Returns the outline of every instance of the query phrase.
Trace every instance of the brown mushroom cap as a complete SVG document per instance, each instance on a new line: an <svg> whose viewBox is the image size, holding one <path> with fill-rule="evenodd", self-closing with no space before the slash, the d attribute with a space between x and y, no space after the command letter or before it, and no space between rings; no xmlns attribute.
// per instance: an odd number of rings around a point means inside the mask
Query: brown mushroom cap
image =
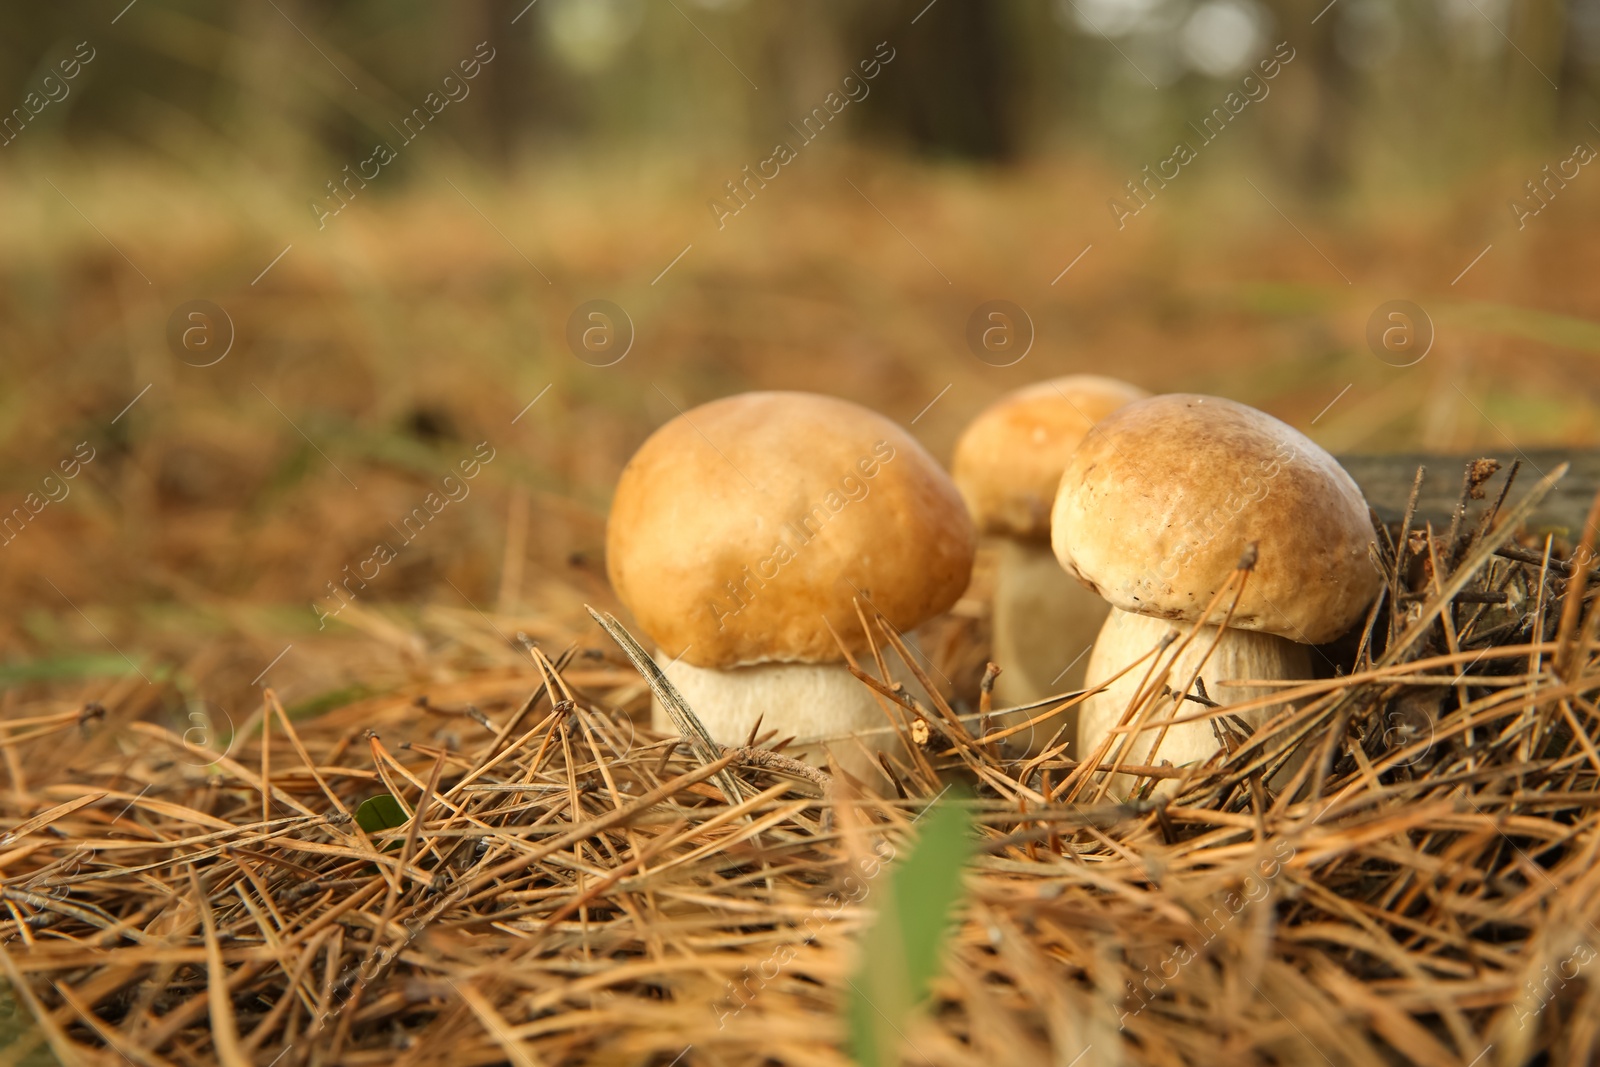
<svg viewBox="0 0 1600 1067"><path fill-rule="evenodd" d="M1118 408L1150 394L1137 387L1105 376L1072 375L1030 385L1006 395L982 411L963 432L955 447L951 472L981 532L1024 540L1048 541L1051 509L1062 474L1073 451L1093 425Z"/></svg>
<svg viewBox="0 0 1600 1067"><path fill-rule="evenodd" d="M1381 581L1366 552L1374 532L1361 490L1331 455L1291 427L1256 409L1226 399L1175 393L1135 402L1106 417L1083 441L1065 470L1053 511L1052 546L1063 567L1119 609L1158 618L1219 623L1230 596L1211 620L1198 617L1235 569L1247 544L1256 541L1260 555L1228 625L1313 644L1333 639L1351 628L1377 594Z"/></svg>
<svg viewBox="0 0 1600 1067"><path fill-rule="evenodd" d="M769 662L833 662L843 658L828 623L853 651L866 647L852 599L862 594L900 631L912 628L950 607L968 585L975 549L975 532L954 484L926 450L895 423L865 408L839 399L799 392L760 392L713 401L673 419L648 438L622 471L607 526L607 569L614 590L658 647L696 666L722 668Z"/></svg>

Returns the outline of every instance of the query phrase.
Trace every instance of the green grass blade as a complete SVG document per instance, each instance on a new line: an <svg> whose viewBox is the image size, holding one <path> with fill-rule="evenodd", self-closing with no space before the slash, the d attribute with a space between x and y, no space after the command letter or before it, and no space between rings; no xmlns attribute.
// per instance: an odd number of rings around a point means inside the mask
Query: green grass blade
<svg viewBox="0 0 1600 1067"><path fill-rule="evenodd" d="M59 1067L60 1061L50 1049L43 1032L14 997L8 983L0 977L0 1050L12 1055L10 1061L20 1067Z"/></svg>
<svg viewBox="0 0 1600 1067"><path fill-rule="evenodd" d="M851 1049L856 1062L866 1067L881 1067L898 1062L905 1031L938 975L954 914L963 894L962 872L974 846L971 822L963 806L943 800L931 806L919 821L920 836L911 851L888 872L883 901L873 925L865 934L846 1009Z"/></svg>
<svg viewBox="0 0 1600 1067"><path fill-rule="evenodd" d="M65 655L28 661L17 661L0 664L0 686L18 685L38 681L58 682L79 680L96 677L119 677L135 673L136 667L120 654Z"/></svg>
<svg viewBox="0 0 1600 1067"><path fill-rule="evenodd" d="M404 828L410 817L396 798L389 794L381 794L365 800L355 812L355 819L359 827L369 834L376 834L386 830ZM384 851L394 851L402 846L398 839L385 846Z"/></svg>

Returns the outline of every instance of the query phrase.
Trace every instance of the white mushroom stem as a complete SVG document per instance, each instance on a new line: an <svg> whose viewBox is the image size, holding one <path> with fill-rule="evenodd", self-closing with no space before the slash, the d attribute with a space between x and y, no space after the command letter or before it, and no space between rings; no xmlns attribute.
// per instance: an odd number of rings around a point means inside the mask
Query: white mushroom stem
<svg viewBox="0 0 1600 1067"><path fill-rule="evenodd" d="M1222 686L1216 683L1230 679L1293 680L1311 677L1308 648L1275 635L1227 628L1208 626L1191 626L1112 609L1090 654L1086 682L1093 688L1145 657L1143 661L1083 703L1079 724L1077 758L1092 759L1100 752L1098 763L1151 766L1169 763L1176 767L1204 764L1222 749L1212 719L1150 727L1132 733L1112 734L1119 724L1155 723L1205 712L1205 705L1186 699L1176 705L1167 688L1182 690L1198 670L1210 701L1225 705L1243 703L1279 692L1274 688ZM1239 713L1237 717L1255 729L1283 710L1281 703ZM1110 791L1125 796L1141 783L1130 775L1117 775ZM1154 656L1150 654L1174 628L1180 631L1176 641ZM1158 785L1155 794L1172 794L1177 782L1168 778ZM1191 629L1196 631L1180 652L1178 648ZM1101 751L1101 744L1110 736L1113 741Z"/></svg>
<svg viewBox="0 0 1600 1067"><path fill-rule="evenodd" d="M1002 672L995 682L996 706L1029 704L1053 695L1082 688L1089 658L1087 651L1095 641L1110 608L1106 602L1064 571L1048 544L1006 539L999 541L992 622L992 655ZM1013 737L1015 746L1036 754L1065 723L1064 738L1076 736L1077 706ZM1039 712L1000 717L1004 725L1012 726Z"/></svg>
<svg viewBox="0 0 1600 1067"><path fill-rule="evenodd" d="M759 720L762 733L776 729L779 738L793 736L797 742L784 749L785 754L826 767L825 746L840 766L877 787L882 775L864 751L897 751L899 741L874 692L842 663L775 663L720 669L699 667L680 660L667 665L664 671L714 740L723 745L744 745ZM660 733L677 733L676 727L658 700L652 703L653 728ZM928 700L912 682L907 687L924 707ZM874 673L870 660L861 663L864 669Z"/></svg>

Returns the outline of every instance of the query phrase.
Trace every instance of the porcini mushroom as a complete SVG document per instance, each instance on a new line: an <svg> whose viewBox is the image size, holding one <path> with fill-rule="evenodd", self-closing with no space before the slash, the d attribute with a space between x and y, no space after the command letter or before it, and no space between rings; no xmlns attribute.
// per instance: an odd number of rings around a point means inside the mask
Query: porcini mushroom
<svg viewBox="0 0 1600 1067"><path fill-rule="evenodd" d="M1068 577L1049 547L1051 510L1065 466L1089 428L1114 410L1148 395L1143 389L1105 376L1072 375L1030 385L1006 395L982 411L968 426L955 445L951 472L982 535L990 539L997 557L992 612L992 657L1001 670L994 693L1003 704L1024 705L1082 686L1088 650L1109 610L1106 602ZM1031 731L1035 748L1047 740L1061 723L1049 721ZM1066 737L1074 735L1073 710L1068 710Z"/></svg>
<svg viewBox="0 0 1600 1067"><path fill-rule="evenodd" d="M1349 630L1376 596L1382 580L1367 556L1374 529L1360 489L1332 456L1287 424L1246 405L1215 397L1176 393L1137 401L1104 418L1077 448L1063 476L1053 509L1052 544L1062 566L1113 606L1091 655L1086 684L1095 687L1151 652L1174 621L1200 625L1181 656L1160 659L1165 675L1146 684L1144 707L1130 710L1141 721L1164 720L1199 709L1189 700L1176 709L1163 684L1183 691L1204 653L1216 643L1199 674L1211 702L1239 704L1271 691L1215 685L1223 679L1295 680L1310 675L1306 645L1328 642ZM1140 730L1122 751L1122 763L1183 765L1209 759L1221 747L1210 720ZM1089 759L1123 718L1149 664L1131 669L1106 690L1087 699L1080 716L1078 756ZM1240 572L1241 555L1252 543L1254 560L1240 594L1215 595ZM1280 710L1269 706L1239 715L1254 729Z"/></svg>
<svg viewBox="0 0 1600 1067"><path fill-rule="evenodd" d="M954 484L928 452L895 423L858 405L830 397L794 392L755 392L714 401L678 416L648 438L621 473L607 527L607 570L614 590L661 652L666 672L716 742L741 745L757 722L804 743L872 730L870 748L892 748L893 734L872 690L849 673L835 633L854 654L867 648L854 601L859 597L899 631L908 631L950 607L968 585L975 547L975 533ZM667 733L675 729L658 704L654 725ZM845 757L855 745L841 745L834 752Z"/></svg>

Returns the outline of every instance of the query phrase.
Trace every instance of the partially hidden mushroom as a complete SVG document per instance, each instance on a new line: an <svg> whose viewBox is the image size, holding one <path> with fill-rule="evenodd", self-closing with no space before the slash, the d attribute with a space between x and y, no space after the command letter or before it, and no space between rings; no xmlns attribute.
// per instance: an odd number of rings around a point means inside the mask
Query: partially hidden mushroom
<svg viewBox="0 0 1600 1067"><path fill-rule="evenodd" d="M1211 718L1160 725L1175 719L1208 714L1208 705L1234 705L1272 696L1274 688L1221 685L1225 680L1299 680L1310 677L1309 649L1344 634L1364 615L1382 581L1368 557L1373 521L1359 488L1332 456L1293 428L1260 411L1224 398L1175 393L1134 402L1107 417L1083 440L1063 475L1053 512L1052 544L1062 567L1113 607L1090 656L1086 685L1107 688L1085 700L1079 721L1077 757L1138 766L1202 764L1226 748L1230 724ZM1283 709L1281 702L1241 711L1234 717L1252 731ZM1176 624L1181 624L1180 645L1164 643ZM1114 734L1127 725L1145 728Z"/></svg>
<svg viewBox="0 0 1600 1067"><path fill-rule="evenodd" d="M742 745L757 724L802 743L829 740L835 757L855 772L865 768L855 736L876 751L892 749L895 736L874 692L849 672L840 642L869 669L872 662L856 605L904 633L951 607L969 584L976 535L953 483L932 456L902 428L877 413L844 400L798 392L755 392L714 401L681 414L650 435L621 473L607 525L607 569L614 591L659 649L666 673L716 742ZM654 725L666 733L676 729L657 702Z"/></svg>
<svg viewBox="0 0 1600 1067"><path fill-rule="evenodd" d="M995 561L991 624L992 658L1001 671L993 687L998 703L1023 706L1083 686L1089 650L1109 610L1107 603L1066 574L1050 549L1051 512L1063 471L1073 453L1093 425L1116 409L1148 395L1143 389L1112 378L1093 375L1073 375L1032 384L1004 396L978 414L956 441L951 473ZM1019 748L1039 748L1064 724L1067 738L1074 736L1076 711L1072 709L1017 736Z"/></svg>

